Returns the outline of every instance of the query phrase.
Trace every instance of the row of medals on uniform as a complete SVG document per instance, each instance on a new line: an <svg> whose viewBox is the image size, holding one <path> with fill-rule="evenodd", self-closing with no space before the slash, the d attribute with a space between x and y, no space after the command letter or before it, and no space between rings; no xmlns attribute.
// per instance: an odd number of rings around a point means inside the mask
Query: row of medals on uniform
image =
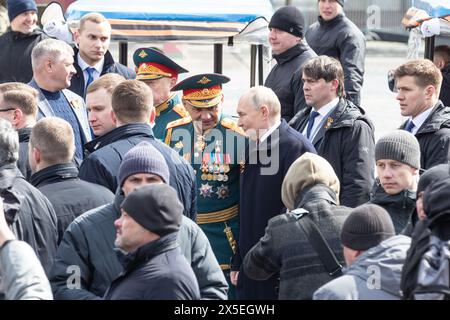
<svg viewBox="0 0 450 320"><path fill-rule="evenodd" d="M200 168L202 173L201 178L202 181L221 181L226 182L229 178L227 174L230 170L230 166L231 160L229 154L221 154L221 146L222 142L219 140L215 140L215 153L204 153L202 159L202 163ZM193 155L198 158L205 148L206 144L202 135L197 135L197 141L195 144L196 151Z"/></svg>

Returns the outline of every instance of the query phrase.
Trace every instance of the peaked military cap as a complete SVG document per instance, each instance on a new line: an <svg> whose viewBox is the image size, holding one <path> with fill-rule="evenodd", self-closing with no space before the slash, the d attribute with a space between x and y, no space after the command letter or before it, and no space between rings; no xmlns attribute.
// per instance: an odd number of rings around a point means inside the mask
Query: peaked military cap
<svg viewBox="0 0 450 320"><path fill-rule="evenodd" d="M214 106L220 103L222 99L222 84L230 81L230 78L220 74L198 74L185 79L174 86L171 90L174 91L183 90L183 99L192 106L199 108L206 108Z"/></svg>
<svg viewBox="0 0 450 320"><path fill-rule="evenodd" d="M180 66L157 49L149 48L139 48L134 52L133 59L134 63L136 67L137 80L149 80L158 79L164 77L176 77L178 74L187 72L189 71Z"/></svg>

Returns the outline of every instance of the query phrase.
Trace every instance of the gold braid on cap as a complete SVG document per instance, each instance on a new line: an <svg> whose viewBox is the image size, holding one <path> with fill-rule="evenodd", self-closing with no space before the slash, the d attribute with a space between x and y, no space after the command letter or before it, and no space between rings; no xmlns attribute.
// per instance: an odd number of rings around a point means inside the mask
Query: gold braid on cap
<svg viewBox="0 0 450 320"><path fill-rule="evenodd" d="M172 77L172 74L170 73L165 72L158 68L152 65L145 63L143 63L139 66L138 71L138 75L142 76L143 75L154 75L166 77Z"/></svg>
<svg viewBox="0 0 450 320"><path fill-rule="evenodd" d="M212 99L220 95L222 91L221 89L210 89L204 88L206 89L200 89L197 91L191 92L186 95L182 97L186 100L203 100Z"/></svg>

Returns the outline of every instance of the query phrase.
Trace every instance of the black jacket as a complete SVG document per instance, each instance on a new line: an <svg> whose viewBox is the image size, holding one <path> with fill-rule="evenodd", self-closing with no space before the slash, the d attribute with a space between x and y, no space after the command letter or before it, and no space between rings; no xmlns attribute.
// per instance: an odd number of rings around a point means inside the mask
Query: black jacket
<svg viewBox="0 0 450 320"><path fill-rule="evenodd" d="M116 73L121 75L127 79L134 79L136 76L135 71L117 62L115 62L110 52L106 51L104 58L104 62L103 69L101 75L109 73ZM74 47L74 66L77 72L72 78L70 87L68 89L74 92L80 96L85 98L85 82L83 72L78 63L77 54L78 56L78 49Z"/></svg>
<svg viewBox="0 0 450 320"><path fill-rule="evenodd" d="M50 38L44 33L40 29L36 29L32 32L28 34L24 34L20 32L13 31L9 28L7 32L0 36L0 83L9 82L19 82L28 83L32 78L31 54L32 50L36 44L45 39Z"/></svg>
<svg viewBox="0 0 450 320"><path fill-rule="evenodd" d="M35 173L31 176L31 183L43 193L47 197L54 207L58 221L58 243L61 239L64 232L71 222L78 216L89 210L112 202L114 198L114 194L104 187L78 179L78 170L75 164L68 163L50 166Z"/></svg>
<svg viewBox="0 0 450 320"><path fill-rule="evenodd" d="M439 164L445 164L449 162L450 158L450 107L446 107L439 101L436 105L431 113L416 133L415 135L419 142L421 154L421 169L425 170ZM399 128L403 129L406 127L407 121Z"/></svg>
<svg viewBox="0 0 450 320"><path fill-rule="evenodd" d="M254 142L250 143L245 165L241 170L240 183L240 198L239 215L240 219L238 249L233 261L232 269L237 270L241 267L242 261L247 253L259 240L263 235L269 219L285 211L281 198L281 185L290 166L296 159L306 152L316 153L314 148L305 137L290 127L283 119L278 130L273 133L256 150ZM276 277L273 277L267 281L254 281L246 277L244 273L240 273L236 290L238 299L277 299L274 288ZM263 157L272 156L269 158Z"/></svg>
<svg viewBox="0 0 450 320"><path fill-rule="evenodd" d="M198 284L192 269L185 258L182 254L177 241L177 232L167 235L140 247L135 252L125 255L117 252L124 271L118 278L113 281L104 298L106 300L196 300L200 299Z"/></svg>
<svg viewBox="0 0 450 320"><path fill-rule="evenodd" d="M50 269L52 267L57 245L57 220L55 212L52 206L46 197L37 189L27 182L25 180L15 164L8 164L0 167L0 196L4 198L4 202L5 216L9 226L18 239L26 242L32 247L40 261L47 275L49 275Z"/></svg>
<svg viewBox="0 0 450 320"><path fill-rule="evenodd" d="M342 13L332 20L326 21L319 16L318 21L311 25L306 32L305 37L308 43L315 52L319 55L325 55L337 58L341 62L344 72L346 98L352 101L355 105L360 106L360 96L363 83L366 45L364 36L357 26Z"/></svg>
<svg viewBox="0 0 450 320"><path fill-rule="evenodd" d="M406 227L412 216L415 212L416 204L416 193L412 191L408 190L404 190L396 195L390 195L386 193L377 178L372 191L371 196L370 203L376 204L384 208L389 214L394 224L396 234L400 234Z"/></svg>
<svg viewBox="0 0 450 320"><path fill-rule="evenodd" d="M102 185L115 193L118 186L117 177L118 172L123 156L133 147L143 141L149 142L153 146L163 155L166 160L171 175L169 184L176 189L181 202L184 206L184 214L195 221L196 217L196 184L195 175L191 166L172 149L154 137L153 132L150 125L137 123L124 125L117 128L98 138L93 140L85 145L86 152L91 152L82 163L80 168L79 177L86 181Z"/></svg>
<svg viewBox="0 0 450 320"><path fill-rule="evenodd" d="M310 48L306 42L302 41L297 45L278 55L273 56L277 63L270 72L264 84L264 86L271 88L275 93L280 101L281 105L281 117L288 121L300 110L301 110L307 106L304 98L302 76L302 66L311 58L316 56L315 52Z"/></svg>
<svg viewBox="0 0 450 320"><path fill-rule="evenodd" d="M370 193L374 180L374 152L375 148L374 133L374 127L371 121L367 118L363 109L356 106L348 100L341 98L338 104L326 121L326 129L323 125L314 138L313 144L319 155L325 158L332 166L341 184L340 200L340 204L349 207L355 207L368 201L370 197ZM291 120L290 125L295 129L302 133L307 124L311 108L310 106L300 112Z"/></svg>
<svg viewBox="0 0 450 320"><path fill-rule="evenodd" d="M28 159L28 145L31 132L32 128L29 127L27 128L18 129L17 131L19 136L19 158L17 162L18 169L19 169L26 180L29 181L32 174Z"/></svg>
<svg viewBox="0 0 450 320"><path fill-rule="evenodd" d="M50 280L55 299L64 300L97 299L103 296L111 283L122 271L122 267L114 251L114 243L116 236L116 230L113 222L120 217L120 205L124 199L123 192L117 192L113 203L93 209L75 219L66 230L57 252L54 266L51 273ZM228 285L209 244L208 240L198 225L187 217L183 217L178 234L181 250L190 263L199 284L202 299L226 299ZM74 271L68 272L73 265L79 266L80 287L70 287L66 284L69 283Z"/></svg>
<svg viewBox="0 0 450 320"><path fill-rule="evenodd" d="M280 274L279 294L278 298L282 300L289 299L295 300L304 299L311 299L315 290L332 279L326 270L317 252L311 245L302 227L297 221L301 219L311 219L319 229L330 247L342 265L345 264L340 239L340 232L343 224L350 212L350 208L338 206L336 194L326 186L318 184L310 187L301 192L296 207L308 211L307 215L291 212L276 216L270 220L264 236L247 254L244 260L244 271L251 278L257 280L264 280L276 273Z"/></svg>
<svg viewBox="0 0 450 320"><path fill-rule="evenodd" d="M441 88L440 94L439 98L445 106L449 106L450 108L450 64L441 70L443 78Z"/></svg>

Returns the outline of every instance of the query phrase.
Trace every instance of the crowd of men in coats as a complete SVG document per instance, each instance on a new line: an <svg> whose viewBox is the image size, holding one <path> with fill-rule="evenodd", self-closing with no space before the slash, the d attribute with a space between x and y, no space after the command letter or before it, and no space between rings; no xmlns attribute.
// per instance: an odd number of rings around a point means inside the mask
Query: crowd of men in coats
<svg viewBox="0 0 450 320"><path fill-rule="evenodd" d="M320 18L305 31L302 13L291 5L276 10L269 24L269 40L276 63L263 85L244 91L236 109L238 122L222 113L224 98L222 87L230 78L216 74L198 74L178 82L179 73L189 72L156 48L139 48L134 54L135 71L114 61L108 49L112 31L108 20L97 12L84 15L74 36L76 47L49 37L37 28L36 5L33 0L7 1L11 27L0 39L0 269L2 293L6 299L399 299L416 297L401 271L420 241L414 240L432 218L450 212L450 204L445 199L450 181L450 108L443 102L450 92L444 79L450 65L450 49L438 48L435 62L423 59L405 62L393 72L401 114L409 119L375 143L374 126L360 105L360 92L363 84L365 45L364 36L343 12L344 0L318 0ZM438 237L446 242L450 237L447 220L439 223ZM369 271L375 268L378 275L374 282ZM182 90L181 99L174 92Z"/></svg>

